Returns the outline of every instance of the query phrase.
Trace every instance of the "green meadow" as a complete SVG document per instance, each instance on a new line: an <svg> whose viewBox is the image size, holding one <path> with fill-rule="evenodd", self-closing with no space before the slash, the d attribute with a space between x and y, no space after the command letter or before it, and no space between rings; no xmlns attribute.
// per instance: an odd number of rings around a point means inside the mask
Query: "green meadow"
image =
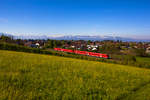
<svg viewBox="0 0 150 100"><path fill-rule="evenodd" d="M56 56L46 55L35 54L19 52L8 51L0 50L0 100L150 100L150 69L139 68L135 67L115 64L101 63L102 62L90 61L82 60Z"/></svg>

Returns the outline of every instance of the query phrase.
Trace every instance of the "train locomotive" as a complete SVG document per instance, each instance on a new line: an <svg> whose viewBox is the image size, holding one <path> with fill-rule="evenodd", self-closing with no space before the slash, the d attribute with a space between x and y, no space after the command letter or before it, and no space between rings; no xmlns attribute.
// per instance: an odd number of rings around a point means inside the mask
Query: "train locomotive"
<svg viewBox="0 0 150 100"><path fill-rule="evenodd" d="M92 52L83 51L77 50L64 49L60 48L54 48L54 50L59 51L71 53L73 53L77 54L90 56L95 57L104 58L108 59L110 57L106 54L104 54Z"/></svg>

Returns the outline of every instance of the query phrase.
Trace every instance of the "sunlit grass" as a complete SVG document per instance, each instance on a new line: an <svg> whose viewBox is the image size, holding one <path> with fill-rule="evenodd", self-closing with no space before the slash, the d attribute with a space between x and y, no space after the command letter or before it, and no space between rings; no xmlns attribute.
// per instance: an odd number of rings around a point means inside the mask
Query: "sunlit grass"
<svg viewBox="0 0 150 100"><path fill-rule="evenodd" d="M150 80L150 69L142 69L134 67L128 66L119 65L102 63L98 62L81 60L61 57L44 55L32 54L18 52L4 51L0 51L0 100L25 100L29 99L30 100L45 99L49 100L62 99L66 100L70 99L77 100L83 100L83 99L87 100L96 99L98 100L103 99L108 100L123 99L127 98L132 97L132 94L136 94L138 91L142 91L142 87L149 86ZM145 93L147 94L148 90Z"/></svg>

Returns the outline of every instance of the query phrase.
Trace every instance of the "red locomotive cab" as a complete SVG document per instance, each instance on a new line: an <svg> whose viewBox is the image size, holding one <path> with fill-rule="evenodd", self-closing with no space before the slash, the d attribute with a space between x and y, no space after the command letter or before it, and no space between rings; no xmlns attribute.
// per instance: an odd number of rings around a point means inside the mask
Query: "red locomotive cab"
<svg viewBox="0 0 150 100"><path fill-rule="evenodd" d="M109 59L109 55L106 54L106 58Z"/></svg>
<svg viewBox="0 0 150 100"><path fill-rule="evenodd" d="M54 50L59 51L61 51L61 48L54 48Z"/></svg>
<svg viewBox="0 0 150 100"><path fill-rule="evenodd" d="M103 56L102 57L107 59L108 57L108 55L107 54L103 54Z"/></svg>
<svg viewBox="0 0 150 100"><path fill-rule="evenodd" d="M57 48L54 48L54 50L57 50Z"/></svg>

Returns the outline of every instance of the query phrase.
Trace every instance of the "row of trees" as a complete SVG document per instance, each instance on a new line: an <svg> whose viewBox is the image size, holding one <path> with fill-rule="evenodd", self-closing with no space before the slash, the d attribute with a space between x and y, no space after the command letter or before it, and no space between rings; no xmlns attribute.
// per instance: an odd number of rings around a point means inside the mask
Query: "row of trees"
<svg viewBox="0 0 150 100"><path fill-rule="evenodd" d="M47 48L62 47L65 43L64 40L60 41L61 40L52 40L48 39L44 47Z"/></svg>
<svg viewBox="0 0 150 100"><path fill-rule="evenodd" d="M104 45L99 47L97 51L98 52L110 54L123 55L129 55L136 56L147 57L150 55L146 53L146 49L142 48L128 48L122 49L121 46L113 44L104 44Z"/></svg>

